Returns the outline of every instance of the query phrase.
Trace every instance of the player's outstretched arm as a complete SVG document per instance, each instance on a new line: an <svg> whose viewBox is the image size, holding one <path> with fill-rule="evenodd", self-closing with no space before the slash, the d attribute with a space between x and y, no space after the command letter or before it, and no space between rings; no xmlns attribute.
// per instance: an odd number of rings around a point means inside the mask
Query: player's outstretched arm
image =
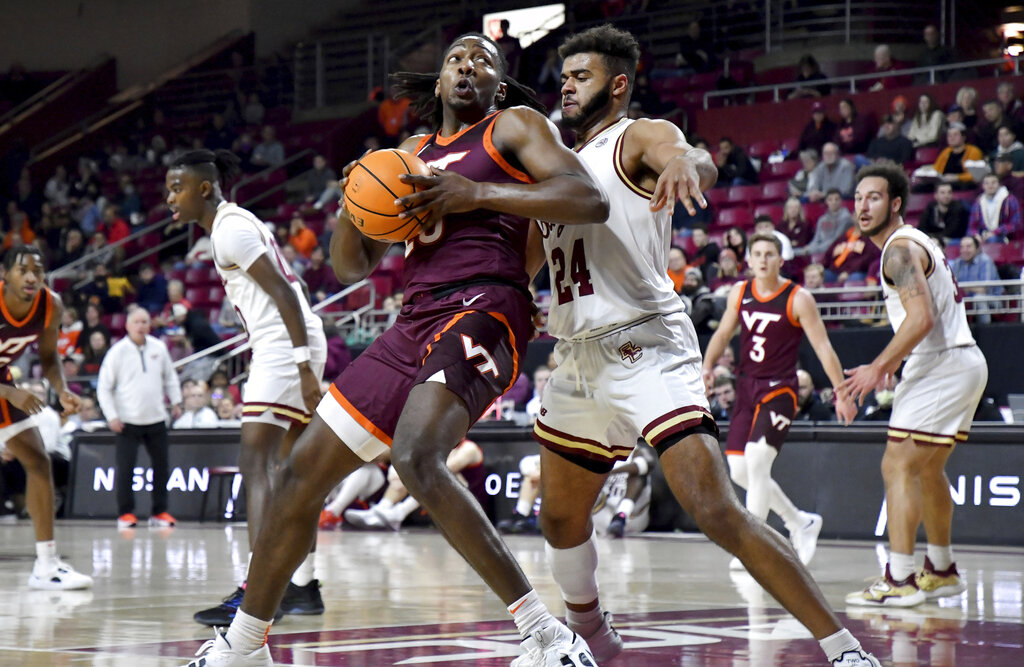
<svg viewBox="0 0 1024 667"><path fill-rule="evenodd" d="M670 216L678 200L692 216L698 208L706 208L707 203L702 193L713 187L717 181L718 171L710 154L705 150L695 148L688 143L679 128L666 120L642 119L633 123L625 132L623 151L623 160L628 166L636 162L657 176L657 182L650 203L651 210L659 210L667 206Z"/></svg>
<svg viewBox="0 0 1024 667"><path fill-rule="evenodd" d="M80 409L80 398L68 389L63 371L63 366L59 358L58 349L58 342L63 311L62 301L57 294L51 293L53 305L48 324L39 337L39 354L43 375L49 383L51 388L57 393L65 416L77 413Z"/></svg>
<svg viewBox="0 0 1024 667"><path fill-rule="evenodd" d="M797 288L793 306L794 314L805 334L836 392L836 412L840 422L850 424L856 416L857 409L851 398L839 390L844 380L842 365L831 343L817 307L814 297L805 289Z"/></svg>
<svg viewBox="0 0 1024 667"><path fill-rule="evenodd" d="M936 316L935 307L925 273L929 258L924 249L915 242L897 238L887 249L882 259L883 274L895 287L907 316L890 342L871 364L860 366L846 373L848 377L838 389L860 403L867 394L887 381L896 371L902 361L929 332L935 324Z"/></svg>
<svg viewBox="0 0 1024 667"><path fill-rule="evenodd" d="M609 206L606 197L575 153L565 146L553 124L539 113L526 107L513 107L505 111L495 122L492 134L493 145L503 157L514 157L534 183L478 183L450 171L432 168L432 177L402 175L403 182L424 186L424 190L399 199L401 205L413 207L399 217L426 216L429 223L450 214L470 211L481 208L559 224L579 224L602 223L608 218Z"/></svg>
<svg viewBox="0 0 1024 667"><path fill-rule="evenodd" d="M712 374L714 366L735 334L739 321L738 306L744 283L734 284L730 290L726 310L705 351L703 365L703 374L706 385L712 381Z"/></svg>

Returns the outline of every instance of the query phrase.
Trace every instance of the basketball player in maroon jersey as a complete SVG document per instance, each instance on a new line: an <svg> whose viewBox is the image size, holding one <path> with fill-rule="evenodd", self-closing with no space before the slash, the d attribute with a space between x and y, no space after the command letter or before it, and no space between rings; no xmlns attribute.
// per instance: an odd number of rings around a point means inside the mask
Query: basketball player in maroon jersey
<svg viewBox="0 0 1024 667"><path fill-rule="evenodd" d="M31 344L38 342L42 373L58 396L65 415L75 414L80 408L80 398L68 389L57 352L57 343L63 309L60 299L45 286L44 263L41 251L37 247L21 245L8 251L4 259L6 275L0 286L0 441L24 467L27 476L26 502L35 530L37 557L28 583L31 588L50 590L72 590L92 587L92 578L78 572L58 558L54 540L54 487L49 458L33 416L43 410L46 405L30 392L14 386L10 367Z"/></svg>
<svg viewBox="0 0 1024 667"><path fill-rule="evenodd" d="M460 36L446 49L439 74L399 76L400 91L418 98L420 112L433 107L433 134L411 138L399 147L416 153L432 168L433 176L403 178L427 189L400 199L410 215L426 216L427 224L419 236L407 242L403 290L407 301L396 322L337 378L278 472L255 549L244 599L229 628L202 647L194 666L271 665L266 639L270 623L291 574L315 536L319 511L327 494L342 478L391 447L392 465L444 535L507 606L523 638L524 653L512 663L517 667L552 664L583 666L597 664L584 641L549 614L478 503L445 465L446 457L493 400L512 386L533 330L525 258L530 219L539 217L567 225L604 222L609 202L575 154L562 145L556 128L535 109L540 106L528 91L509 77L502 49L480 34ZM331 242L331 262L341 283L353 284L371 273L390 245L362 237L343 210Z"/></svg>
<svg viewBox="0 0 1024 667"><path fill-rule="evenodd" d="M783 519L801 561L807 564L813 557L821 524L820 515L799 511L771 477L771 468L797 411L797 369L800 340L805 333L834 387L843 381L842 367L828 337L812 295L795 283L780 276L781 244L775 235L755 234L749 240L749 263L755 278L734 285L729 294L727 309L705 352L703 370L706 380L713 378L712 369L739 326L741 346L738 364L737 397L730 423L726 452L733 480L747 491L746 507L763 521L772 509ZM856 414L856 407L844 394L837 393L836 413L844 423L849 423ZM730 564L731 569L742 569L742 564L735 558Z"/></svg>

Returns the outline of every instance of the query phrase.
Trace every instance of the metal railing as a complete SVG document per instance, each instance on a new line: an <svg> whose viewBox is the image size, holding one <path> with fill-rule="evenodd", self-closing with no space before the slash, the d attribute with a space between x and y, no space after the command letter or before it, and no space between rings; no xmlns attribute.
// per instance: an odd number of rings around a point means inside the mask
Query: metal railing
<svg viewBox="0 0 1024 667"><path fill-rule="evenodd" d="M1012 63L1013 76L1019 76L1021 67L1021 55L1009 61L999 58L962 62L938 66L907 68L880 73L874 72L862 74L841 76L805 82L793 82L770 84L716 91L705 91L703 98L703 109L709 109L709 100L716 98L749 95L771 91L775 102L781 101L780 91L823 85L848 85L850 94L858 93L856 83L895 77L906 77L922 74L928 74L928 85L936 84L936 73L988 67L1002 68Z"/></svg>
<svg viewBox="0 0 1024 667"><path fill-rule="evenodd" d="M877 284L853 287L820 288L809 290L815 297L823 320L833 322L859 322L867 324L883 325L888 322L881 289ZM1023 280L997 280L959 283L959 288L969 317L992 315L1013 315L1019 320L1024 320L1024 298L1022 294ZM1001 294L989 293L996 288L1001 289ZM986 290L980 294L974 294L973 290Z"/></svg>

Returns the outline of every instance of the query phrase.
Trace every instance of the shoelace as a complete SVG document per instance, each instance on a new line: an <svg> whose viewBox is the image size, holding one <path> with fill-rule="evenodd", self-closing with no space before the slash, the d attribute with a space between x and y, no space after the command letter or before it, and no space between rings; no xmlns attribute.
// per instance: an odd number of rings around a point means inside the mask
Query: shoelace
<svg viewBox="0 0 1024 667"><path fill-rule="evenodd" d="M216 642L216 638L209 640L202 644L195 654L196 657L200 656L214 648Z"/></svg>

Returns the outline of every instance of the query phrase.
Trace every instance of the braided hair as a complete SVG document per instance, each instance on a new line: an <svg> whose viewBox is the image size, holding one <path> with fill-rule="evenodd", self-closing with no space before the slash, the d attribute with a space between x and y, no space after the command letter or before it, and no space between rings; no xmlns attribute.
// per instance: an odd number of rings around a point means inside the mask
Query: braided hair
<svg viewBox="0 0 1024 667"><path fill-rule="evenodd" d="M214 183L218 183L241 172L240 165L241 161L239 157L230 151L223 149L218 149L213 151L206 149L198 149L184 153L170 163L169 169L185 169L192 170L198 173L205 179Z"/></svg>
<svg viewBox="0 0 1024 667"><path fill-rule="evenodd" d="M439 104L434 92L439 73L396 72L390 75L390 79L395 86L397 96L411 98L412 102L411 106L416 115L422 118L430 116L432 128L438 131L443 121L443 105ZM487 36L476 32L468 32L452 40L452 45L464 38L470 37L480 39L494 46L498 59L498 66L501 76L501 82L506 84L506 97L495 105L501 110L515 106L527 106L547 116L547 109L537 97L533 89L517 81L507 74L509 67L503 49ZM442 62L452 48L450 44L442 56Z"/></svg>

